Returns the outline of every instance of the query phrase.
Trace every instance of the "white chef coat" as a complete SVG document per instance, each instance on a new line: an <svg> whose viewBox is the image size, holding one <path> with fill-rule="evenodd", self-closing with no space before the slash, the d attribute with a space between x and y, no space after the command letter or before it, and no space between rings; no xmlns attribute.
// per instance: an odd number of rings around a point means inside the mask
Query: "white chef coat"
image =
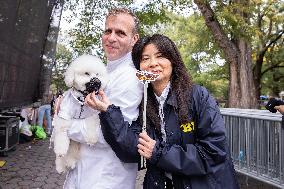
<svg viewBox="0 0 284 189"><path fill-rule="evenodd" d="M84 129L85 119L80 120L76 120L68 131L68 134L71 139L81 143L80 154L80 160L77 162L76 167L68 172L64 186L65 189L134 189L136 180L138 165L137 163L125 163L121 162L109 145L104 139L101 129L99 129L98 141L94 146L90 146L85 143L83 135L86 130ZM128 54L116 61L109 61L107 64L107 69L110 79L105 91L108 97L112 103L121 108L125 120L131 122L137 119L138 115L138 106L141 102L143 91L143 87L136 77L136 70L132 62L131 53L130 51Z"/></svg>

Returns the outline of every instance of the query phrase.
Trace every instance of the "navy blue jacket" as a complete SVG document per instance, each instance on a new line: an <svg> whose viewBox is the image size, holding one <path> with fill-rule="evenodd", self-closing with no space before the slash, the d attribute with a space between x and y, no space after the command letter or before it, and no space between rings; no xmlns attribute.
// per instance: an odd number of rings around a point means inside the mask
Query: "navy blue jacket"
<svg viewBox="0 0 284 189"><path fill-rule="evenodd" d="M156 130L153 126L148 127L147 132L152 139L156 140L156 144L151 158L147 162L147 171L144 180L143 189L161 188L165 188L165 172L171 173L174 187L176 189L188 188L199 189L222 189L232 189L239 188L236 181L234 168L229 153L224 124L220 111L216 102L204 87L194 85L192 91L192 100L190 104L190 113L189 117L192 121L187 124L180 125L175 111L177 104L175 93L171 92L167 99L164 108L166 137L167 136L166 142L162 141L161 133ZM138 162L140 159L137 146L138 142L138 135L141 131L141 125L134 121L131 125L124 121L120 108L112 105L106 111L100 114L102 129L105 139L110 145L118 157L125 162Z"/></svg>

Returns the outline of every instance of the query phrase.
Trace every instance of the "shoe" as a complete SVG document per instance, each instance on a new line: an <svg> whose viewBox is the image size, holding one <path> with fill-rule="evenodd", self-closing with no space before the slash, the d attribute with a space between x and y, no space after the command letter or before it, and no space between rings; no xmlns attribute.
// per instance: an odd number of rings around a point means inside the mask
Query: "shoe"
<svg viewBox="0 0 284 189"><path fill-rule="evenodd" d="M47 137L50 137L51 136L51 132L46 132Z"/></svg>

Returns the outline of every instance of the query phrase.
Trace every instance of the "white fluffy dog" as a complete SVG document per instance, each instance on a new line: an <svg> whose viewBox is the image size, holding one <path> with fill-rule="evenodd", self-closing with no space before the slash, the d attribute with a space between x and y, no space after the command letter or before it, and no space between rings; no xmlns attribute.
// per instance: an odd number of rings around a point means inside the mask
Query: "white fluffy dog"
<svg viewBox="0 0 284 189"><path fill-rule="evenodd" d="M82 55L76 59L70 64L65 73L65 83L70 89L64 93L63 98L60 104L60 109L58 113L54 118L53 122L54 128L51 139L54 143L54 151L56 155L56 169L60 174L70 168L74 168L79 157L80 144L79 143L69 139L68 134L68 129L74 126L74 120L79 119L85 119L85 126L86 132L82 135L87 144L92 145L97 142L97 133L100 126L100 122L98 114L99 112L92 109L84 104L84 100L87 95L93 91L97 92L100 88L104 89L108 81L107 71L105 66L99 58L89 55Z"/></svg>

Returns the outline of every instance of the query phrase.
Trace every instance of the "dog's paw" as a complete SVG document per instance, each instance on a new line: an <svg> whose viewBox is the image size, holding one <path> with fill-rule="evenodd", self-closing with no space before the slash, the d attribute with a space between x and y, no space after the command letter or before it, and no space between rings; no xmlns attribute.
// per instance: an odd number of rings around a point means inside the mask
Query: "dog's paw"
<svg viewBox="0 0 284 189"><path fill-rule="evenodd" d="M67 169L66 168L65 164L62 158L63 157L56 157L55 163L56 167L56 171L60 174L65 173Z"/></svg>
<svg viewBox="0 0 284 189"><path fill-rule="evenodd" d="M67 135L63 134L61 135L57 135L54 142L54 150L55 154L59 156L63 156L67 154L69 148L70 142L70 140Z"/></svg>
<svg viewBox="0 0 284 189"><path fill-rule="evenodd" d="M67 152L63 151L58 151L54 150L56 155L59 157L63 157L66 156Z"/></svg>
<svg viewBox="0 0 284 189"><path fill-rule="evenodd" d="M69 168L74 169L76 165L77 160L75 156L73 158L72 155L69 154L66 158L66 164L67 168Z"/></svg>
<svg viewBox="0 0 284 189"><path fill-rule="evenodd" d="M76 161L75 161L73 162L68 166L72 169L74 169L76 165Z"/></svg>
<svg viewBox="0 0 284 189"><path fill-rule="evenodd" d="M67 153L68 149L68 146L67 148L63 146L54 145L54 151L56 155L60 157L64 157Z"/></svg>
<svg viewBox="0 0 284 189"><path fill-rule="evenodd" d="M56 167L56 171L60 174L62 174L66 172L66 169L65 169L61 167Z"/></svg>

